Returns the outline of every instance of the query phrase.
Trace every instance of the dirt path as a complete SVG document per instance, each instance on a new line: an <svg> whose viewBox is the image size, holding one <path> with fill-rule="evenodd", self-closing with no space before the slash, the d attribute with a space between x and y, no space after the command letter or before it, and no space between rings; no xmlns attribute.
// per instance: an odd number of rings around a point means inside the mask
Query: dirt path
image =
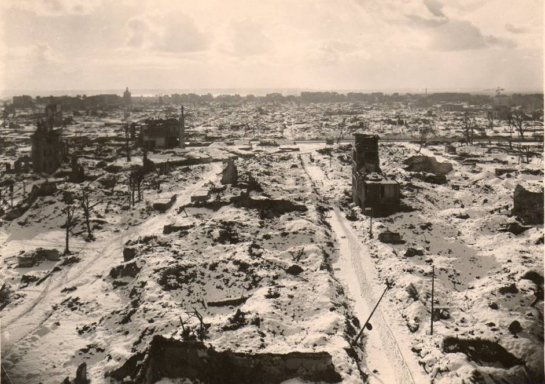
<svg viewBox="0 0 545 384"><path fill-rule="evenodd" d="M360 242L354 233L350 224L342 214L335 205L328 219L337 241L339 257L334 266L335 274L344 286L349 297L353 300L355 313L362 323L367 319L385 287L384 283L379 281L370 253L366 246ZM410 350L410 340L403 338L400 332L394 332L389 324L390 319L385 317L379 305L370 322L374 328L370 331L366 330L363 334L362 342L364 343L365 361L368 371L370 383L379 384L384 383L417 384L428 383L429 379L420 368ZM320 194L320 189L328 185L323 181L328 179L321 168L307 162L301 155L301 162L317 193ZM382 307L387 304L387 295L381 303Z"/></svg>
<svg viewBox="0 0 545 384"><path fill-rule="evenodd" d="M370 320L373 327L372 331L364 330L363 339L367 366L371 374L369 383L390 383L417 384L429 382L412 355L407 340L402 339L400 334L394 331L390 325L390 321L381 310L381 306L387 305L387 294ZM342 213L335 207L329 221L337 238L340 256L338 262L334 265L336 274L347 290L350 296L354 301L354 309L361 322L365 321L371 312L385 287L377 278L373 263L370 257L367 247L362 244L353 233Z"/></svg>

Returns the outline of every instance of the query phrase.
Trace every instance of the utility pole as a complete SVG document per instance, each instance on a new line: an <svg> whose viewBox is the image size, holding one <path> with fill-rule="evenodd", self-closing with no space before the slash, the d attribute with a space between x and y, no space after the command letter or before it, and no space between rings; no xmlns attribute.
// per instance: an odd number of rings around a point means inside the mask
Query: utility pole
<svg viewBox="0 0 545 384"><path fill-rule="evenodd" d="M182 104L180 113L181 111L180 119L179 124L180 122L179 135L179 147L183 149L184 147L185 149L185 120L184 107Z"/></svg>
<svg viewBox="0 0 545 384"><path fill-rule="evenodd" d="M129 119L130 113L128 109L125 109L124 115L125 123L125 132L126 148L126 152L127 162L131 162L130 145L130 123Z"/></svg>
<svg viewBox="0 0 545 384"><path fill-rule="evenodd" d="M433 331L434 313L434 280L435 276L434 269L434 265L432 265L432 281L431 300L431 335L433 335Z"/></svg>
<svg viewBox="0 0 545 384"><path fill-rule="evenodd" d="M392 282L387 281L386 283L386 287L376 304L366 321L359 332L354 340L354 344L356 344L361 336L362 336L364 330L367 326L371 318L385 294L392 286Z"/></svg>
<svg viewBox="0 0 545 384"><path fill-rule="evenodd" d="M10 207L13 208L13 203L14 187L14 183L12 182L9 187L10 193Z"/></svg>
<svg viewBox="0 0 545 384"><path fill-rule="evenodd" d="M373 238L372 225L373 212L373 208L371 207L367 208L365 208L365 210L369 215L370 219L369 230L369 237L372 238Z"/></svg>

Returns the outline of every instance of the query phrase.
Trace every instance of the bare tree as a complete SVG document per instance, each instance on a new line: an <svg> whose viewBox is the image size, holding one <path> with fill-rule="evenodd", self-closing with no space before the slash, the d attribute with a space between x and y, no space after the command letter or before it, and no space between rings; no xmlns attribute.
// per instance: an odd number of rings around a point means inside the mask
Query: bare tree
<svg viewBox="0 0 545 384"><path fill-rule="evenodd" d="M76 208L75 206L71 204L67 204L64 210L67 216L66 217L65 227L66 231L65 238L65 247L64 254L66 255L70 254L69 245L70 232L75 222L75 217L74 216Z"/></svg>
<svg viewBox="0 0 545 384"><path fill-rule="evenodd" d="M347 125L346 122L346 118L343 118L342 122L338 124L339 130L339 135L337 138L337 145L342 140L343 140L345 135L351 133L355 132L355 127L352 125Z"/></svg>
<svg viewBox="0 0 545 384"><path fill-rule="evenodd" d="M80 197L80 205L83 211L86 225L87 233L88 240L94 240L94 237L92 233L92 229L90 223L90 215L91 211L99 202L91 205L90 200L90 190L85 186L82 190Z"/></svg>
<svg viewBox="0 0 545 384"><path fill-rule="evenodd" d="M508 118L508 123L510 127L514 128L522 140L524 138L524 134L527 128L525 121L528 119L523 109L517 109L509 113Z"/></svg>
<svg viewBox="0 0 545 384"><path fill-rule="evenodd" d="M130 142L130 134L129 125L130 124L126 123L124 128L125 134L125 140L126 154L126 158L127 162L130 162L131 161Z"/></svg>
<svg viewBox="0 0 545 384"><path fill-rule="evenodd" d="M476 127L476 122L474 117L472 116L467 112L464 113L463 122L463 127L466 144L471 144L473 141L474 131Z"/></svg>
<svg viewBox="0 0 545 384"><path fill-rule="evenodd" d="M487 110L486 118L488 123L488 127L491 131L494 127L494 123L495 125L494 118L494 111L492 110L488 111Z"/></svg>
<svg viewBox="0 0 545 384"><path fill-rule="evenodd" d="M142 183L144 179L145 173L144 169L140 166L139 168L130 172L129 177L130 204L133 206L135 205L135 191L137 194L138 201L142 201Z"/></svg>
<svg viewBox="0 0 545 384"><path fill-rule="evenodd" d="M425 124L421 126L420 126L419 130L420 146L417 152L420 153L422 147L426 144L428 139L430 135L435 134L435 130L433 126L429 124Z"/></svg>

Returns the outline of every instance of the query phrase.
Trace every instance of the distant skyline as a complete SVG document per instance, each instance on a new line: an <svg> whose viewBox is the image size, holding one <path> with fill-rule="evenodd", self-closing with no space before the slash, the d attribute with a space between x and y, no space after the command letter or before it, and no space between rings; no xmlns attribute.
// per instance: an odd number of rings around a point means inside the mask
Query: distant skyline
<svg viewBox="0 0 545 384"><path fill-rule="evenodd" d="M134 90L294 90L314 90L406 92L443 91L490 92L500 85L507 92L543 92L543 0L537 0L283 0L202 0L197 2L166 0L1 0L0 5L0 94L7 96L22 92L45 95L49 92L77 90L119 90L119 94L127 86Z"/></svg>

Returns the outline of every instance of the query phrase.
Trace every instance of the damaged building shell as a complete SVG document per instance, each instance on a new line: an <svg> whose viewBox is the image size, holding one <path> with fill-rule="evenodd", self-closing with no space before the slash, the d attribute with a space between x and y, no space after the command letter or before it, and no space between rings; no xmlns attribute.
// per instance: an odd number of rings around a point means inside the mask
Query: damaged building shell
<svg viewBox="0 0 545 384"><path fill-rule="evenodd" d="M367 212L374 216L384 216L398 211L400 206L400 186L398 182L392 179L385 177L380 169L378 143L379 137L375 135L355 134L355 143L353 152L352 175L352 191L353 201L361 207L364 212Z"/></svg>
<svg viewBox="0 0 545 384"><path fill-rule="evenodd" d="M149 119L144 122L141 133L141 140L143 147L148 149L161 148L173 148L177 147L184 148L185 144L185 118L184 109L182 105L180 112L180 115L179 119L174 118L160 119Z"/></svg>
<svg viewBox="0 0 545 384"><path fill-rule="evenodd" d="M36 132L31 136L32 146L32 150L31 154L33 167L34 171L38 173L53 173L61 164L64 153L64 147L62 139L62 133L60 129L55 130L54 127L59 124L60 115L60 108L56 105L46 107L46 117L38 120Z"/></svg>

